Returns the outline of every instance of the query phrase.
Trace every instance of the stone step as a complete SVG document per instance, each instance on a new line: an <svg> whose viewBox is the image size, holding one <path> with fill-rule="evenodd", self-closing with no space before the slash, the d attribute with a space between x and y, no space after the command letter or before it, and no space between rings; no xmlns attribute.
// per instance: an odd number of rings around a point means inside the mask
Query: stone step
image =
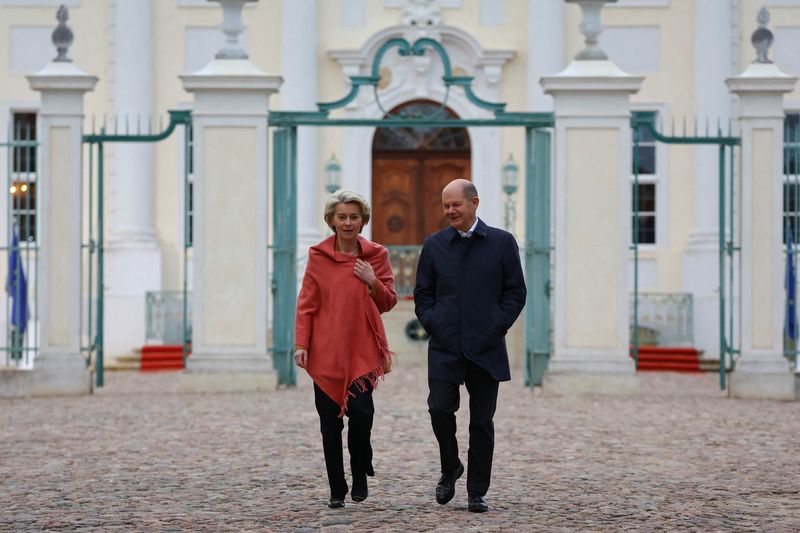
<svg viewBox="0 0 800 533"><path fill-rule="evenodd" d="M699 364L700 352L694 348L688 347L679 347L651 346L639 346L638 357L637 371L658 371L677 372L696 373L702 371ZM631 349L630 357L634 357L633 349Z"/></svg>
<svg viewBox="0 0 800 533"><path fill-rule="evenodd" d="M179 371L184 369L183 352L183 345L149 345L142 347L141 351L142 355L139 370L143 372L175 370Z"/></svg>

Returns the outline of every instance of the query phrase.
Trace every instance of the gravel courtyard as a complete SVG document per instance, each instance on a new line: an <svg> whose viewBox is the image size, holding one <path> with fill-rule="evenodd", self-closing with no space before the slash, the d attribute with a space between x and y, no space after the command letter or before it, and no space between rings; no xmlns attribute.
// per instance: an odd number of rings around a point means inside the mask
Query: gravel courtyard
<svg viewBox="0 0 800 533"><path fill-rule="evenodd" d="M487 496L491 509L484 515L467 513L464 478L458 482L455 500L443 507L434 502L434 487L439 475L437 450L426 410L426 376L424 366L399 366L377 390L374 435L376 477L370 479L370 498L359 505L348 500L344 510L329 510L322 452L310 380L301 374L298 388L255 394L178 394L178 374L108 373L106 387L87 397L0 400L0 531L133 531L156 532L233 531L649 531L800 531L800 403L729 400L718 388L715 375L644 374L646 394L636 398L599 396L559 397L524 389L517 371L512 382L502 385L496 419L496 445L492 488ZM459 428L462 459L466 460L467 396L463 389Z"/></svg>

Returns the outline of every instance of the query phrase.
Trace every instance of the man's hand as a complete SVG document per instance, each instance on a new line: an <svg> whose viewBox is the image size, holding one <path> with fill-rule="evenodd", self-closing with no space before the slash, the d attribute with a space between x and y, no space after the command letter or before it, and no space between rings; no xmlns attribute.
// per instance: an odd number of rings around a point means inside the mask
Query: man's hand
<svg viewBox="0 0 800 533"><path fill-rule="evenodd" d="M360 259L357 259L354 269L354 273L356 277L365 283L371 288L373 287L377 279L374 273L374 271L370 263Z"/></svg>
<svg viewBox="0 0 800 533"><path fill-rule="evenodd" d="M308 355L307 350L303 349L296 349L294 353L295 362L298 367L302 368L306 368L308 360Z"/></svg>

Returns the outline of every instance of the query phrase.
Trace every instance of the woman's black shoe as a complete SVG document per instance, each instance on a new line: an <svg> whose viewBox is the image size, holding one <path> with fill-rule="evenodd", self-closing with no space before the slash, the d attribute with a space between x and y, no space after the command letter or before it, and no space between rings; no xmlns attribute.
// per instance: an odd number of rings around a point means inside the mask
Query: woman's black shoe
<svg viewBox="0 0 800 533"><path fill-rule="evenodd" d="M344 508L345 506L344 498L332 497L331 497L328 504L328 507L332 509L339 508Z"/></svg>
<svg viewBox="0 0 800 533"><path fill-rule="evenodd" d="M362 474L358 475L354 475L352 488L351 491L351 497L354 502L361 502L367 499L368 495L367 474Z"/></svg>

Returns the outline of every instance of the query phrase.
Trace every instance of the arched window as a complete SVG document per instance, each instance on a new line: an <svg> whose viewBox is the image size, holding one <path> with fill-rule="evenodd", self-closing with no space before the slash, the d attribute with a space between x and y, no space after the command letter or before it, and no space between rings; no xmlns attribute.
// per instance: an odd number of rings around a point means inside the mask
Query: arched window
<svg viewBox="0 0 800 533"><path fill-rule="evenodd" d="M432 151L468 151L470 147L470 141L466 128L418 127L420 128L403 127L401 128L380 128L376 130L373 146L373 151L417 151L421 150ZM405 103L391 111L388 115L406 118L458 118L453 111L435 102L423 100Z"/></svg>

